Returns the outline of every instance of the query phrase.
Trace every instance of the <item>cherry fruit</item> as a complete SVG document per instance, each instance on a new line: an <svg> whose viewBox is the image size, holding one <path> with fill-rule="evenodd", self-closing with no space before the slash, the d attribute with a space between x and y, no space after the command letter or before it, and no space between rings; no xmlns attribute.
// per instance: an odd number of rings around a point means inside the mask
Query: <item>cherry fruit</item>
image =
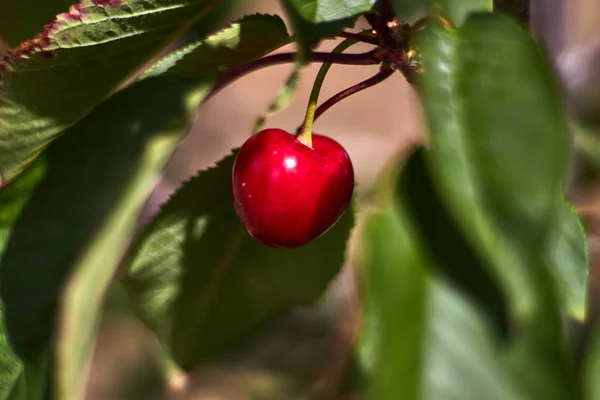
<svg viewBox="0 0 600 400"><path fill-rule="evenodd" d="M352 163L345 149L333 139L316 134L312 134L312 149L287 132L279 129L265 129L250 138L244 143L236 157L233 168L232 184L234 205L236 211L248 233L257 240L269 246L291 248L303 245L317 238L330 228L340 217L346 209L351 199L354 187L354 173Z"/></svg>

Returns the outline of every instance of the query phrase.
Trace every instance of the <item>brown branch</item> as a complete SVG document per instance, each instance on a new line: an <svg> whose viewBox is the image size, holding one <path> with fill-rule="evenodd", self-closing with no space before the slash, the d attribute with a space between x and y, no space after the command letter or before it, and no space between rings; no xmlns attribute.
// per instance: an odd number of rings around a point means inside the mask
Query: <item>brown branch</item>
<svg viewBox="0 0 600 400"><path fill-rule="evenodd" d="M222 74L219 81L205 98L204 102L211 98L226 86L243 76L254 71L271 66L282 64L296 62L296 53L289 53L280 53L271 55L252 61L237 68L230 69ZM376 55L375 51L369 51L369 52L353 54L335 54L324 52L313 52L311 56L311 62L314 62L351 65L373 65L378 64L382 61Z"/></svg>
<svg viewBox="0 0 600 400"><path fill-rule="evenodd" d="M336 94L320 105L315 112L314 120L315 120L334 105L346 98L361 91L362 91L379 83L390 77L395 70L389 69L384 69L373 76Z"/></svg>

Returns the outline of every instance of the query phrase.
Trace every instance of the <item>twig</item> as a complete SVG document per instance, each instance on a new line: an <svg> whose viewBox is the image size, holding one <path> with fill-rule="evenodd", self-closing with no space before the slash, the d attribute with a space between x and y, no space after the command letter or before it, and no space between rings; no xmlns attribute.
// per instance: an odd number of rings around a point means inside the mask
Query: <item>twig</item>
<svg viewBox="0 0 600 400"><path fill-rule="evenodd" d="M383 81L393 74L394 70L392 69L384 69L373 76L357 84L339 92L320 105L315 112L314 119L315 120L331 107L344 99L352 95L375 85Z"/></svg>
<svg viewBox="0 0 600 400"><path fill-rule="evenodd" d="M237 68L231 69L223 73L219 81L205 98L204 102L211 98L221 90L228 85L239 78L251 72L267 67L282 64L296 62L296 53L280 53L268 56L252 61ZM323 52L313 52L311 58L311 62L326 62L334 64L357 65L375 65L381 62L376 55L375 51L369 51L369 52L353 54L334 54Z"/></svg>
<svg viewBox="0 0 600 400"><path fill-rule="evenodd" d="M360 34L361 33L342 32L342 33L337 36L339 36L348 39L352 39L358 42L361 42L370 44L375 45L380 45L379 40L375 37L371 37Z"/></svg>

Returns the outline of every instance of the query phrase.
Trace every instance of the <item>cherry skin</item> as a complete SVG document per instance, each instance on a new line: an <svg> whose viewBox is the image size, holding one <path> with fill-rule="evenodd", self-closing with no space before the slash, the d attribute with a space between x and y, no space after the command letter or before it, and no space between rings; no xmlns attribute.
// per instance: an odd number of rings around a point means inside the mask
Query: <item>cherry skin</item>
<svg viewBox="0 0 600 400"><path fill-rule="evenodd" d="M333 139L316 134L312 134L312 148L302 143L286 131L279 129L266 129L249 138L242 146L235 159L232 176L232 186L234 207L246 230L254 239L273 247L293 248L301 246L317 238L329 229L341 216L348 206L354 189L354 173L352 163L345 149Z"/></svg>

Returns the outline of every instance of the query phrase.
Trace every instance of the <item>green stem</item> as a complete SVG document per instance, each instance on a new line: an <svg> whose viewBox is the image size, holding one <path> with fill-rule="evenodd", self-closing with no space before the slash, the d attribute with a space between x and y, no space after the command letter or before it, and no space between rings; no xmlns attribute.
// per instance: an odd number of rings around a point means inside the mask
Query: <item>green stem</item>
<svg viewBox="0 0 600 400"><path fill-rule="evenodd" d="M317 106L318 99L323 82L332 64L327 62L328 63L323 63L315 79L309 99L309 101L304 121L300 129L297 137L299 141L309 147L312 147L312 132L315 113ZM357 43L357 41L353 39L346 39L339 44L332 50L331 54L337 54L342 52L351 46Z"/></svg>

